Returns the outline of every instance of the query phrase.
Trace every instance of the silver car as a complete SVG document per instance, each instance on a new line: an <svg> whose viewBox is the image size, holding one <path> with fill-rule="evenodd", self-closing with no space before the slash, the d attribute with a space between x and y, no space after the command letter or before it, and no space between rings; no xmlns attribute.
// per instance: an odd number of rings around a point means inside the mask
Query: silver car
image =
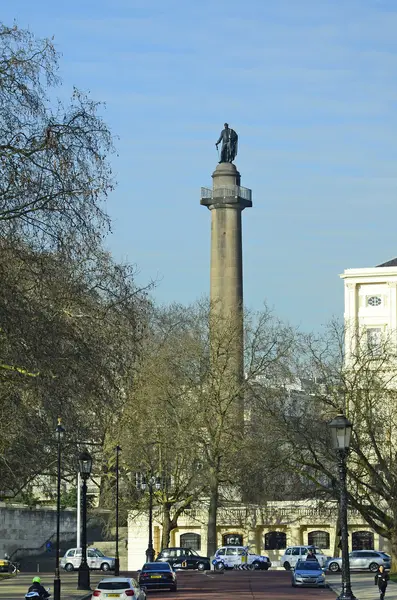
<svg viewBox="0 0 397 600"><path fill-rule="evenodd" d="M324 571L319 564L317 560L311 560L309 561L298 561L292 572L292 587L302 586L319 587L325 587L326 585Z"/></svg>
<svg viewBox="0 0 397 600"><path fill-rule="evenodd" d="M384 565L385 569L390 569L391 565L390 557L387 554L373 550L359 550L349 553L350 570L368 570L375 573L380 565ZM332 572L337 572L341 570L342 564L342 557L328 559L326 568Z"/></svg>
<svg viewBox="0 0 397 600"><path fill-rule="evenodd" d="M113 570L115 565L115 558L105 556L98 548L91 547L87 549L87 561L89 569L97 569L107 572L105 571ZM67 571L72 571L79 568L82 558L82 552L81 548L73 548L66 551L60 562L60 566Z"/></svg>

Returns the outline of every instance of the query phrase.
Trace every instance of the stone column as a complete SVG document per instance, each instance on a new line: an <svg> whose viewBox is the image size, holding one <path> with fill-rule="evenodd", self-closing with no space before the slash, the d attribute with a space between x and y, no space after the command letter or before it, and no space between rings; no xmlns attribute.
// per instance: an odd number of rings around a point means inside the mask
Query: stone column
<svg viewBox="0 0 397 600"><path fill-rule="evenodd" d="M231 345L234 349L233 370L238 380L244 376L243 353L243 271L242 248L242 225L241 214L245 207L252 207L251 190L240 187L240 174L233 163L219 163L212 175L213 181L213 190L206 190L209 194L202 196L201 204L208 207L211 212L211 256L210 279L210 294L212 323L222 321L222 326L234 339Z"/></svg>

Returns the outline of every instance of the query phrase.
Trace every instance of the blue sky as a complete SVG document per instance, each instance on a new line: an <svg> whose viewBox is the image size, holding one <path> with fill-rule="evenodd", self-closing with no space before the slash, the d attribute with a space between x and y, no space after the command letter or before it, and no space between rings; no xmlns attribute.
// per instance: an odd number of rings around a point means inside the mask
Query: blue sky
<svg viewBox="0 0 397 600"><path fill-rule="evenodd" d="M244 211L244 300L250 308L260 308L265 299L279 315L306 330L317 329L331 317L343 314L343 286L338 276L345 268L373 266L397 255L397 2L393 0L138 0L93 0L60 2L15 0L2 6L2 20L9 25L15 18L21 27L28 27L40 36L55 36L55 44L62 55L60 74L64 81L61 93L67 95L74 84L107 104L105 117L118 140L114 168L119 185L109 199L108 209L113 221L113 233L107 244L117 259L137 263L140 283L159 280L154 295L161 302L189 302L209 292L210 212L199 204L200 186L210 185L217 158L214 144L225 121L238 131L240 142L236 164L242 174L242 185L253 189L254 208Z"/></svg>

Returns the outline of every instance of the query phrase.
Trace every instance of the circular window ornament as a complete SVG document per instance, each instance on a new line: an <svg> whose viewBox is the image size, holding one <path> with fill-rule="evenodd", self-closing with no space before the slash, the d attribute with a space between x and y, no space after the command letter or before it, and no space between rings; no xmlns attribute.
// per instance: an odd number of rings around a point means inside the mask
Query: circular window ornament
<svg viewBox="0 0 397 600"><path fill-rule="evenodd" d="M368 298L368 305L371 306L375 307L381 305L382 300L381 299L379 296L372 296Z"/></svg>

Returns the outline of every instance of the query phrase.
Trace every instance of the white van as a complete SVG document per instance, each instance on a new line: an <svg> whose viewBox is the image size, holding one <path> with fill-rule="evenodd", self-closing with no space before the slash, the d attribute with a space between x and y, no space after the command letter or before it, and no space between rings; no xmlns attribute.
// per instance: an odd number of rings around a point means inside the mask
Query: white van
<svg viewBox="0 0 397 600"><path fill-rule="evenodd" d="M315 555L321 567L324 568L326 564L328 557L323 553L321 549L315 546L292 546L287 548L284 554L280 560L280 565L283 566L287 570L289 570L296 565L299 560L305 560L309 549L311 549Z"/></svg>

